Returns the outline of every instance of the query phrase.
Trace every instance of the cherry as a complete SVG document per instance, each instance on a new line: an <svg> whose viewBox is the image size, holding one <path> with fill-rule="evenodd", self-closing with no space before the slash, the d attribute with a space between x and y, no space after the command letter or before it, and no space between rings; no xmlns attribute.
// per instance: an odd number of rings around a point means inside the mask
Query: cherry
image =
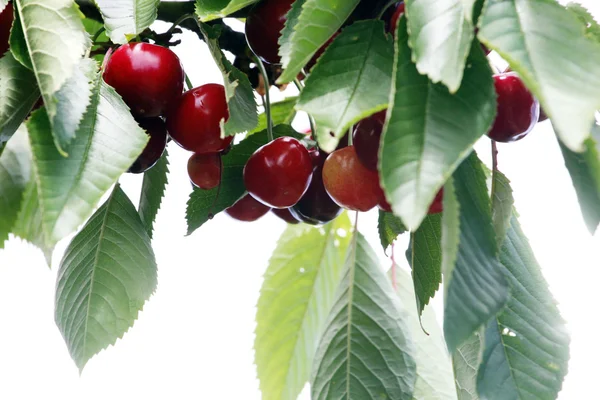
<svg viewBox="0 0 600 400"><path fill-rule="evenodd" d="M366 168L376 171L378 163L378 154L381 136L386 116L386 111L382 111L362 120L357 124L353 134L353 143L358 157Z"/></svg>
<svg viewBox="0 0 600 400"><path fill-rule="evenodd" d="M308 189L297 204L290 208L290 213L298 220L313 225L320 225L331 221L341 214L342 208L334 202L326 191L324 186L322 173L324 164L328 154L319 151L315 149L309 152L315 168L312 180Z"/></svg>
<svg viewBox="0 0 600 400"><path fill-rule="evenodd" d="M270 208L257 201L251 195L247 194L239 200L232 206L225 210L228 215L237 220L247 222L252 222L257 220L269 212Z"/></svg>
<svg viewBox="0 0 600 400"><path fill-rule="evenodd" d="M210 154L193 154L188 161L187 170L188 168L188 174L192 183L197 187L204 190L209 190L215 188L220 184L221 176L221 157L220 153L212 153Z"/></svg>
<svg viewBox="0 0 600 400"><path fill-rule="evenodd" d="M147 43L131 43L119 47L112 55L108 61L103 76L104 80L118 92L131 109L134 114L146 117L156 117L163 114L167 111L167 107L179 97L183 91L184 73L182 65L177 55L167 48Z"/></svg>
<svg viewBox="0 0 600 400"><path fill-rule="evenodd" d="M254 198L267 205L274 208L288 208L296 204L305 193L311 181L313 167L308 150L295 138L287 137L280 137L258 149L248 160L243 171L245 185L248 191Z"/></svg>
<svg viewBox="0 0 600 400"><path fill-rule="evenodd" d="M394 36L396 31L399 19L405 12L405 3L403 2L399 2L401 3L397 4L394 13L391 18L389 28L389 30Z"/></svg>
<svg viewBox="0 0 600 400"><path fill-rule="evenodd" d="M378 204L378 208L383 211L386 212L393 212L393 211L390 204L389 204L385 198L385 196L382 196Z"/></svg>
<svg viewBox="0 0 600 400"><path fill-rule="evenodd" d="M150 137L150 139L142 153L129 169L128 172L136 174L142 173L153 167L163 154L167 143L167 130L165 124L161 118L155 117L157 118L147 118L139 119L138 122L141 128L143 128Z"/></svg>
<svg viewBox="0 0 600 400"><path fill-rule="evenodd" d="M514 72L498 74L494 76L494 80L497 97L497 114L493 126L488 135L493 140L500 142L512 142L523 138L530 132L538 121L540 108L538 102L528 90L521 79Z"/></svg>
<svg viewBox="0 0 600 400"><path fill-rule="evenodd" d="M444 188L442 187L438 192L435 197L429 208L428 213L429 215L441 213L443 210L443 202Z"/></svg>
<svg viewBox="0 0 600 400"><path fill-rule="evenodd" d="M221 130L220 123L223 119L227 120L229 115L224 86L217 84L207 84L191 90L182 95L170 110L167 116L167 126L172 139L184 149L202 154L222 152L233 142L233 135L221 139Z"/></svg>
<svg viewBox="0 0 600 400"><path fill-rule="evenodd" d="M12 3L8 3L5 7L0 14L0 58L9 48L9 42L10 32L14 17L13 14L13 8Z"/></svg>
<svg viewBox="0 0 600 400"><path fill-rule="evenodd" d="M260 2L251 9L246 19L245 27L245 31L248 44L252 51L265 62L272 64L278 64L280 61L278 40L285 25L286 16L295 0L265 0Z"/></svg>
<svg viewBox="0 0 600 400"><path fill-rule="evenodd" d="M334 152L326 159L323 169L323 180L326 191L335 202L342 207L352 210L359 211L368 211L377 205L382 197L382 193L379 183L379 177L377 172L367 169L360 161L356 153L354 146L349 146Z"/></svg>
<svg viewBox="0 0 600 400"><path fill-rule="evenodd" d="M288 209L272 209L272 212L280 218L289 224L298 224L300 221L294 217L290 211L289 207Z"/></svg>

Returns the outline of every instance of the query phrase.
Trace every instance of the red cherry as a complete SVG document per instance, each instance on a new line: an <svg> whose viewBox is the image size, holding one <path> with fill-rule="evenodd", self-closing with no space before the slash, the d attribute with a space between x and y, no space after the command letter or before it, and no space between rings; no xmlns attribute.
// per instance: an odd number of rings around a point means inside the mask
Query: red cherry
<svg viewBox="0 0 600 400"><path fill-rule="evenodd" d="M142 173L153 167L163 154L167 143L167 130L165 124L161 118L155 117L157 118L140 118L138 122L141 128L143 128L150 137L150 139L142 153L129 169L128 172L136 174Z"/></svg>
<svg viewBox="0 0 600 400"><path fill-rule="evenodd" d="M368 211L377 205L381 199L382 193L379 183L379 177L377 172L367 169L359 160L355 150L354 146L349 146L340 150L337 150L330 155L325 162L323 169L323 180L326 191L335 202L342 207L352 210L359 211Z"/></svg>
<svg viewBox="0 0 600 400"><path fill-rule="evenodd" d="M183 90L184 74L183 68L177 55L167 48L147 43L131 43L119 47L109 58L103 76L104 80L118 92L131 109L134 114L146 117L156 117L165 113L168 106L180 96Z"/></svg>
<svg viewBox="0 0 600 400"><path fill-rule="evenodd" d="M393 211L390 204L389 204L383 195L378 204L379 209L385 212L393 212Z"/></svg>
<svg viewBox="0 0 600 400"><path fill-rule="evenodd" d="M215 188L220 184L221 176L221 157L220 153L213 153L211 154L193 154L188 161L188 174L192 183L197 187L204 190L209 190Z"/></svg>
<svg viewBox="0 0 600 400"><path fill-rule="evenodd" d="M401 3L397 5L394 13L390 21L390 25L389 28L391 33L395 35L395 34L400 17L405 13L405 4L406 3L402 2Z"/></svg>
<svg viewBox="0 0 600 400"><path fill-rule="evenodd" d="M313 225L320 225L331 221L341 214L342 210L331 198L327 193L324 186L322 173L324 164L328 154L315 150L311 150L310 154L313 161L314 170L313 177L308 189L297 204L290 208L291 214L297 219L302 222Z"/></svg>
<svg viewBox="0 0 600 400"><path fill-rule="evenodd" d="M272 64L277 64L280 62L278 41L282 30L284 28L287 14L291 8L294 0L265 0L260 2L251 9L246 19L245 27L245 31L248 44L252 51L265 62Z"/></svg>
<svg viewBox="0 0 600 400"><path fill-rule="evenodd" d="M220 123L223 119L227 120L229 116L224 87L218 84L207 84L188 91L180 97L179 101L174 104L167 117L167 126L172 139L184 149L202 154L222 152L233 142L233 135L221 139L221 130Z"/></svg>
<svg viewBox="0 0 600 400"><path fill-rule="evenodd" d="M358 157L366 168L376 171L378 163L378 154L381 136L386 116L386 111L382 111L362 120L357 124L353 134L353 144Z"/></svg>
<svg viewBox="0 0 600 400"><path fill-rule="evenodd" d="M8 3L5 7L0 14L0 58L9 48L9 42L10 32L14 17L13 13L14 15L12 3Z"/></svg>
<svg viewBox="0 0 600 400"><path fill-rule="evenodd" d="M231 207L225 210L228 215L237 220L247 222L252 222L257 220L269 212L270 208L257 201L250 195L247 194L239 200Z"/></svg>
<svg viewBox="0 0 600 400"><path fill-rule="evenodd" d="M499 142L512 142L523 138L532 130L538 120L540 107L537 101L525 86L523 81L513 72L500 74L494 76L495 87L498 98L497 101L497 115L493 126L488 135L492 140Z"/></svg>
<svg viewBox="0 0 600 400"><path fill-rule="evenodd" d="M298 224L300 221L294 217L290 211L289 207L288 209L272 209L272 212L280 218L289 224Z"/></svg>
<svg viewBox="0 0 600 400"><path fill-rule="evenodd" d="M256 199L273 208L288 208L296 204L308 188L312 177L313 167L308 150L296 139L289 137L280 137L258 149L248 160L244 169L244 183L249 193Z"/></svg>
<svg viewBox="0 0 600 400"><path fill-rule="evenodd" d="M435 197L429 208L428 213L429 215L434 214L441 213L443 210L443 202L444 188L442 187L438 192Z"/></svg>

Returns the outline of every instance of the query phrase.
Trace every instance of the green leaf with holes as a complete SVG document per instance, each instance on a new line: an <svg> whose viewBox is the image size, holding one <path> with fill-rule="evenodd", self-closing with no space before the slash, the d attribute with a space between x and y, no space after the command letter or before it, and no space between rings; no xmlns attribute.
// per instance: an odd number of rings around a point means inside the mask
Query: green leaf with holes
<svg viewBox="0 0 600 400"><path fill-rule="evenodd" d="M379 211L378 226L378 230L380 239L384 252L387 251L388 247L394 242L399 235L407 231L406 227L403 225L401 220L392 213L385 212L381 210Z"/></svg>
<svg viewBox="0 0 600 400"><path fill-rule="evenodd" d="M139 35L155 21L157 16L157 10L161 0L97 0L96 3L102 15L107 32L112 42L119 44L124 44L128 42L128 37Z"/></svg>
<svg viewBox="0 0 600 400"><path fill-rule="evenodd" d="M226 17L231 14L255 3L260 0L196 0L196 13L201 21L205 22Z"/></svg>
<svg viewBox="0 0 600 400"><path fill-rule="evenodd" d="M383 272L376 255L363 236L359 233L355 233L355 237L348 251L345 270L323 333L316 355L311 382L312 400L344 399L356 400L385 398L391 400L400 400L412 398L417 377L415 351L408 322L408 313L395 294L389 280Z"/></svg>
<svg viewBox="0 0 600 400"><path fill-rule="evenodd" d="M340 139L351 126L367 116L386 108L388 103L394 53L390 36L385 34L383 21L364 21L356 23L342 31L327 49L304 83L305 87L300 96L296 108L311 115L322 132L317 138L320 147L326 151L334 151ZM328 133L333 132L334 138Z"/></svg>
<svg viewBox="0 0 600 400"><path fill-rule="evenodd" d="M153 237L154 223L162 202L167 184L169 171L168 153L166 149L163 154L156 164L149 170L144 173L138 210L141 220L145 227L148 235L151 239Z"/></svg>
<svg viewBox="0 0 600 400"><path fill-rule="evenodd" d="M488 0L480 19L479 39L489 48L498 52L523 79L527 86L539 100L543 109L550 118L554 128L563 143L571 150L577 152L584 152L584 143L595 120L594 114L600 107L600 42L585 35L586 26L575 14L553 0Z"/></svg>
<svg viewBox="0 0 600 400"><path fill-rule="evenodd" d="M586 35L595 40L600 42L600 25L595 19L593 15L584 7L580 4L572 2L567 4L567 9L573 13L578 17L580 21L584 23L586 27Z"/></svg>
<svg viewBox="0 0 600 400"><path fill-rule="evenodd" d="M289 225L279 240L266 271L257 308L257 323L255 345L255 360L263 400L295 400L309 379L313 360L318 342L334 299L335 290L338 286L351 236L352 227L347 214L342 215L320 229L306 225Z"/></svg>
<svg viewBox="0 0 600 400"><path fill-rule="evenodd" d="M144 304L155 291L157 283L157 268L150 240L135 208L120 186L116 185L109 199L99 208L69 245L61 262L56 285L55 320L62 334L70 353L78 368L82 370L91 357L116 342L132 326Z"/></svg>

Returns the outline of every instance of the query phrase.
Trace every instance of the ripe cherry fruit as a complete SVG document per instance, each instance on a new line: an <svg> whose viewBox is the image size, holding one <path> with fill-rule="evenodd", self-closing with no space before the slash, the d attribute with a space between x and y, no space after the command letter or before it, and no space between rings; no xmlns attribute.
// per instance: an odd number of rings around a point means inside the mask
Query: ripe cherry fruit
<svg viewBox="0 0 600 400"><path fill-rule="evenodd" d="M4 9L0 14L0 58L9 48L9 42L10 32L13 21L13 7L12 3L8 3Z"/></svg>
<svg viewBox="0 0 600 400"><path fill-rule="evenodd" d="M244 169L244 182L248 191L253 197L266 205L275 208L288 208L296 204L306 192L311 181L313 166L308 150L296 139L289 137L280 137L258 149L248 160Z"/></svg>
<svg viewBox="0 0 600 400"><path fill-rule="evenodd" d="M221 176L221 153L212 153L210 154L193 154L188 161L187 169L191 182L197 187L204 190L209 190L215 188L220 184Z"/></svg>
<svg viewBox="0 0 600 400"><path fill-rule="evenodd" d="M382 197L382 191L379 185L379 177L377 172L367 169L360 161L356 153L354 146L349 146L340 150L337 150L330 155L325 162L323 169L323 180L326 191L335 202L340 206L351 210L360 211L368 211L377 205Z"/></svg>
<svg viewBox="0 0 600 400"><path fill-rule="evenodd" d="M295 0L263 0L253 7L246 18L245 31L248 44L252 51L260 58L264 61L271 64L278 64L280 61L278 41L282 30L284 28L287 14L291 8Z"/></svg>
<svg viewBox="0 0 600 400"><path fill-rule="evenodd" d="M276 215L281 219L289 224L298 224L300 221L294 217L290 211L289 207L288 209L272 209L272 212Z"/></svg>
<svg viewBox="0 0 600 400"><path fill-rule="evenodd" d="M313 225L320 225L331 221L341 214L342 210L339 205L335 203L327 193L324 186L322 173L324 164L328 154L315 150L309 151L315 168L311 182L308 189L297 204L290 208L290 212L297 220Z"/></svg>
<svg viewBox="0 0 600 400"><path fill-rule="evenodd" d="M491 139L500 142L512 142L523 138L531 131L538 121L540 109L538 102L528 90L519 76L512 72L495 75L494 80L497 97L497 114L492 128L488 134Z"/></svg>
<svg viewBox="0 0 600 400"><path fill-rule="evenodd" d="M233 142L233 135L221 139L221 129L220 124L221 120L227 120L229 116L224 87L218 84L207 84L188 91L180 97L170 110L167 116L167 125L169 133L173 140L186 150L202 154L222 152Z"/></svg>
<svg viewBox="0 0 600 400"><path fill-rule="evenodd" d="M119 93L135 115L146 117L156 117L164 114L167 110L167 106L179 98L183 90L184 74L183 68L177 55L167 48L147 43L131 43L119 47L109 58L103 76L104 80Z"/></svg>
<svg viewBox="0 0 600 400"><path fill-rule="evenodd" d="M225 210L228 215L237 220L247 222L252 222L257 220L263 216L270 211L270 208L257 201L250 195L247 194L239 200L231 207Z"/></svg>
<svg viewBox="0 0 600 400"><path fill-rule="evenodd" d="M386 111L382 111L360 121L356 126L353 135L353 142L357 156L366 168L376 171L378 163L378 153L384 124L386 116Z"/></svg>
<svg viewBox="0 0 600 400"><path fill-rule="evenodd" d="M150 139L142 153L129 169L128 172L136 174L142 173L153 167L163 154L167 143L167 130L165 124L161 118L155 117L157 118L142 118L137 121L142 129L143 128L150 137Z"/></svg>

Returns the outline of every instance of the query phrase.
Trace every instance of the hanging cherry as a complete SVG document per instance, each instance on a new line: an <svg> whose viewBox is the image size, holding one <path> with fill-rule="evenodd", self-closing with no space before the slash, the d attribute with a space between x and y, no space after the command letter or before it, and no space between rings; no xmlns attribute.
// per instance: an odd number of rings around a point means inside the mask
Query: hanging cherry
<svg viewBox="0 0 600 400"><path fill-rule="evenodd" d="M228 215L237 220L245 222L252 222L259 219L271 210L270 208L257 201L251 196L247 194L240 199L232 206L225 210Z"/></svg>
<svg viewBox="0 0 600 400"><path fill-rule="evenodd" d="M250 11L246 19L245 26L245 31L248 44L251 50L260 58L264 61L271 64L278 64L280 61L278 40L285 24L287 14L291 8L295 0L263 0L254 6Z"/></svg>
<svg viewBox="0 0 600 400"><path fill-rule="evenodd" d="M294 217L290 211L289 207L288 209L272 209L271 211L278 217L289 224L298 224L300 221Z"/></svg>
<svg viewBox="0 0 600 400"><path fill-rule="evenodd" d="M378 163L378 155L381 138L386 116L386 111L384 110L362 120L356 125L353 134L353 142L357 156L366 168L376 171Z"/></svg>
<svg viewBox="0 0 600 400"><path fill-rule="evenodd" d="M143 128L150 137L148 142L142 153L129 169L128 172L136 174L145 172L154 166L163 154L167 143L167 130L164 122L161 118L158 117L154 118L139 118L138 122L141 128Z"/></svg>
<svg viewBox="0 0 600 400"><path fill-rule="evenodd" d="M204 190L209 190L215 188L220 184L221 176L221 153L211 153L209 154L193 154L188 161L187 168L189 177L192 183L197 187Z"/></svg>

